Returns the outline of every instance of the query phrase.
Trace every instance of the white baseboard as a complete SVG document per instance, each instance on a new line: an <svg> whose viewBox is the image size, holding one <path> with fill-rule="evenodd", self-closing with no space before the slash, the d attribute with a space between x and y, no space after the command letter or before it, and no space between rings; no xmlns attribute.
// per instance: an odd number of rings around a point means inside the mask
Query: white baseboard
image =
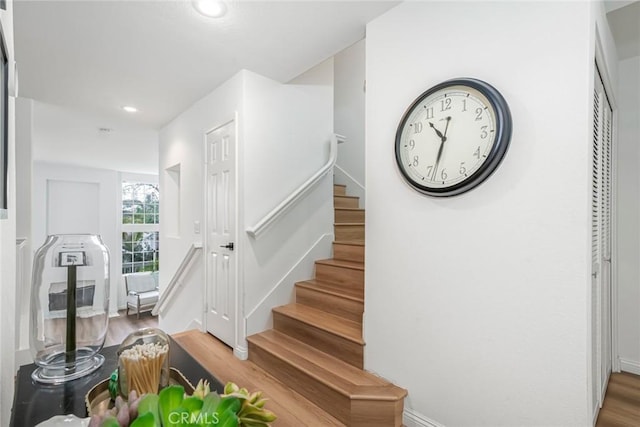
<svg viewBox="0 0 640 427"><path fill-rule="evenodd" d="M360 198L360 207L363 208L365 207L365 200L366 194L365 187L360 183L353 177L338 165L336 164L334 167L334 182L337 184L347 185L347 194L351 196L355 196Z"/></svg>
<svg viewBox="0 0 640 427"><path fill-rule="evenodd" d="M196 329L195 330L203 331L203 328L202 323L200 319L195 319L194 317L188 325L184 330L186 330L184 331Z"/></svg>
<svg viewBox="0 0 640 427"><path fill-rule="evenodd" d="M243 347L237 346L233 351L234 356L240 360L247 360L248 358L248 349Z"/></svg>
<svg viewBox="0 0 640 427"><path fill-rule="evenodd" d="M403 413L403 422L406 427L445 427L444 425L432 420L425 416L414 411L410 409L405 409Z"/></svg>
<svg viewBox="0 0 640 427"><path fill-rule="evenodd" d="M625 372L634 373L632 374L640 375L640 365L637 361L633 361L627 360L621 358L619 359L620 365L620 369Z"/></svg>
<svg viewBox="0 0 640 427"><path fill-rule="evenodd" d="M599 413L600 409L600 405L596 404L594 408L593 407L592 421L592 425L595 426L596 426Z"/></svg>

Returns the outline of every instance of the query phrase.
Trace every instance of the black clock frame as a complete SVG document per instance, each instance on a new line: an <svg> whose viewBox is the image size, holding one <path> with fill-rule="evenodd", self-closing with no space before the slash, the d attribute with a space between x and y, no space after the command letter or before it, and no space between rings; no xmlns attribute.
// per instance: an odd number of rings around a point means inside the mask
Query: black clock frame
<svg viewBox="0 0 640 427"><path fill-rule="evenodd" d="M406 182L417 191L430 196L441 197L447 197L461 194L474 188L486 180L497 168L504 158L510 143L512 132L512 120L510 110L506 101L499 91L489 84L481 80L473 78L455 78L440 83L423 92L409 107L405 112L398 126L395 141L395 156L398 167ZM465 86L475 89L485 96L496 113L496 129L494 143L490 152L480 168L460 182L448 187L431 187L423 185L413 180L403 168L400 153L402 131L412 111L417 107L428 97L438 91L453 86Z"/></svg>

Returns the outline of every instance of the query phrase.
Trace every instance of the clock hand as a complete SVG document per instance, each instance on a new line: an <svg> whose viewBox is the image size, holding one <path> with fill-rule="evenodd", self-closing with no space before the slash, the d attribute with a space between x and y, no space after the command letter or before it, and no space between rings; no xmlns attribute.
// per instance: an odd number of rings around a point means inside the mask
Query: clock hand
<svg viewBox="0 0 640 427"><path fill-rule="evenodd" d="M445 137L441 142L437 156L435 165L433 178L435 179L436 176L435 173L439 164L442 154L445 140L447 139Z"/></svg>
<svg viewBox="0 0 640 427"><path fill-rule="evenodd" d="M430 123L431 127L435 130L437 135L441 138L441 142L437 155L436 162L434 167L434 171L432 177L432 179L436 180L436 175L440 160L442 156L444 144L446 140L447 140L446 135L451 117L449 116L446 118L447 122L444 135L442 134Z"/></svg>
<svg viewBox="0 0 640 427"><path fill-rule="evenodd" d="M447 122L446 125L443 137L441 138L446 138L446 136L448 128L451 118L451 116L447 116L446 119Z"/></svg>
<svg viewBox="0 0 640 427"><path fill-rule="evenodd" d="M434 123L429 122L430 127L434 129L434 130L437 135L441 140L443 143L446 139L446 137L432 124ZM446 131L445 132L446 134Z"/></svg>

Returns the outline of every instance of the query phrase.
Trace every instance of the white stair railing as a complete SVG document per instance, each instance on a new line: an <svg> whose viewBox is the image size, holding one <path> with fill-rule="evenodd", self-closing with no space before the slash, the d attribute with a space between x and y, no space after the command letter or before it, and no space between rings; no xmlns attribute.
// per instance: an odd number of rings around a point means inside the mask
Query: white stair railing
<svg viewBox="0 0 640 427"><path fill-rule="evenodd" d="M154 316L163 311L166 305L175 292L182 284L181 278L188 269L188 268L195 257L196 253L202 249L202 243L198 242L194 242L190 247L187 253L168 284L165 290L160 295L159 299L152 312Z"/></svg>
<svg viewBox="0 0 640 427"><path fill-rule="evenodd" d="M300 200L328 173L333 170L337 157L337 144L345 141L345 137L337 134L332 134L330 141L330 154L328 160L322 168L295 190L285 199L253 226L246 229L247 234L256 240L262 234L284 214L288 211Z"/></svg>

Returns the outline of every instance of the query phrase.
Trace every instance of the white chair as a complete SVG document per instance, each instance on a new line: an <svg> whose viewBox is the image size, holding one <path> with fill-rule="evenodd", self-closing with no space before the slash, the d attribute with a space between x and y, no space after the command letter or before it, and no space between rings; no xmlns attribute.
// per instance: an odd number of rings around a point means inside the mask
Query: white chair
<svg viewBox="0 0 640 427"><path fill-rule="evenodd" d="M134 308L138 319L141 313L139 312L153 310L159 298L158 277L157 272L142 272L140 273L130 273L124 275L127 294L127 315L129 315L129 310Z"/></svg>

